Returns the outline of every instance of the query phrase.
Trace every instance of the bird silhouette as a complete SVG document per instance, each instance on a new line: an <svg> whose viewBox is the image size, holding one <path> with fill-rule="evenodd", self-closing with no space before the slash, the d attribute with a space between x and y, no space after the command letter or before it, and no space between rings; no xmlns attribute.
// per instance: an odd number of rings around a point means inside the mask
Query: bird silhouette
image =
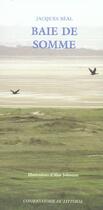
<svg viewBox="0 0 103 210"><path fill-rule="evenodd" d="M20 89L19 89L15 91L13 90L9 90L13 93L11 94L19 94Z"/></svg>
<svg viewBox="0 0 103 210"><path fill-rule="evenodd" d="M96 72L96 68L93 69L95 70L93 70L89 68L88 68L91 74L92 75L99 74L97 73Z"/></svg>

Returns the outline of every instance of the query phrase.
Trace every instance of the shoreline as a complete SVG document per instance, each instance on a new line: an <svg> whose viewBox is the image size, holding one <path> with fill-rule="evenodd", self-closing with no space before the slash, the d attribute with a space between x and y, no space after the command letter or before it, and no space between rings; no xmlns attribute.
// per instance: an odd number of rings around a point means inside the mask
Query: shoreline
<svg viewBox="0 0 103 210"><path fill-rule="evenodd" d="M103 109L103 106L39 106L35 105L37 106L33 105L0 105L0 109L7 108L15 108L13 109L17 108L15 109L21 108L22 109L23 108L25 109L28 108L26 109L33 108L35 109L36 108L40 109L38 108L44 108L57 109L55 108L62 109Z"/></svg>

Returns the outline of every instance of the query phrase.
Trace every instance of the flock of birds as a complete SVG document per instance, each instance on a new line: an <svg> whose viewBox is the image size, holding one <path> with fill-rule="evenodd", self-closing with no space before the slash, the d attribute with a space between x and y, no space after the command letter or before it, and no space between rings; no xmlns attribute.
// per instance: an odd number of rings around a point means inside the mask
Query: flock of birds
<svg viewBox="0 0 103 210"><path fill-rule="evenodd" d="M90 68L88 68L92 76L93 75L98 74L96 71L96 68L93 69L93 70ZM17 91L13 90L9 90L13 93L12 94L16 95L14 94L19 94L20 90L20 89L15 90Z"/></svg>

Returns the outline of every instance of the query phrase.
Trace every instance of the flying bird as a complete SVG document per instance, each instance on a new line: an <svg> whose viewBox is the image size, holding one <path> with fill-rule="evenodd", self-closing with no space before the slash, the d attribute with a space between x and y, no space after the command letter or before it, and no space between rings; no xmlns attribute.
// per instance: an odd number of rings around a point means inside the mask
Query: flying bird
<svg viewBox="0 0 103 210"><path fill-rule="evenodd" d="M11 94L19 94L20 89L19 89L15 91L13 90L9 90L13 93Z"/></svg>
<svg viewBox="0 0 103 210"><path fill-rule="evenodd" d="M96 72L96 68L93 69L95 70L93 70L89 68L88 68L91 74L92 75L99 74L97 73Z"/></svg>

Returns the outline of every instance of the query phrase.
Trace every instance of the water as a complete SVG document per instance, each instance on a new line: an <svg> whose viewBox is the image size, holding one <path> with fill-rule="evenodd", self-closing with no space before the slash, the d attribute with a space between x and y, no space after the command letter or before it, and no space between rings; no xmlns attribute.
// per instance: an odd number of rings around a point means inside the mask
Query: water
<svg viewBox="0 0 103 210"><path fill-rule="evenodd" d="M25 105L30 106L72 106L76 107L81 106L86 107L84 106L94 107L103 106L103 61L102 57L97 57L91 56L93 57L70 57L67 59L59 59L61 58L55 59L41 59L43 60L37 59L36 60L30 59L2 59L0 63L0 105L3 106ZM95 68L93 67L96 66L98 74L94 76L91 75L87 67ZM20 94L14 95L10 92L10 89L17 90L15 89L20 89Z"/></svg>

